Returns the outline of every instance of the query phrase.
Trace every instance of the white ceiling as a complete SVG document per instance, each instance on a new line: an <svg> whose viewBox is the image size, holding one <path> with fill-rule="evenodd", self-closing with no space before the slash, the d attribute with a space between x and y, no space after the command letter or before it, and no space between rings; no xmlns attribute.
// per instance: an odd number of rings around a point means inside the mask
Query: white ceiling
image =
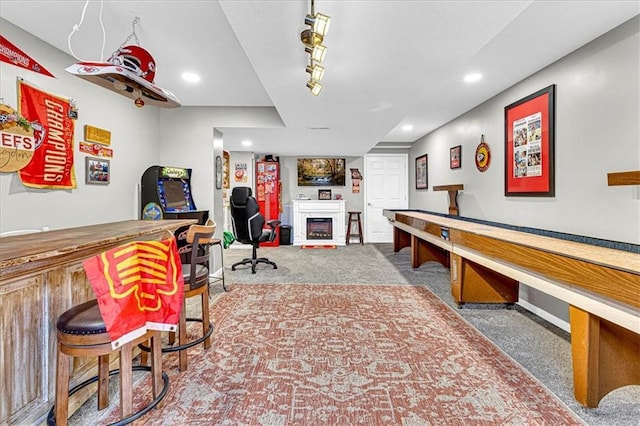
<svg viewBox="0 0 640 426"><path fill-rule="evenodd" d="M310 0L130 1L104 0L102 16L106 33L104 60L132 33L133 17L141 17L135 30L141 45L155 57L157 68L155 83L175 94L184 106L249 107L274 107L282 122L270 128L254 127L251 122L252 109L247 109L247 127L222 127L225 149L287 155L362 155L378 144L404 146L640 13L640 1L551 1L547 0L521 1L316 0L315 9L333 18L324 43L327 47L322 94L314 98L305 86L309 75L304 71L309 59L299 38L305 16L310 10ZM86 0L2 0L0 16L69 54L68 35L80 20ZM90 0L81 30L70 39L75 55L84 60L101 60L102 35L98 17L101 0ZM198 72L203 78L197 86L186 83L179 78L183 71ZM475 85L462 82L464 74L480 71L485 77ZM252 148L241 147L241 140L252 140ZM413 124L413 131L402 132L403 124Z"/></svg>

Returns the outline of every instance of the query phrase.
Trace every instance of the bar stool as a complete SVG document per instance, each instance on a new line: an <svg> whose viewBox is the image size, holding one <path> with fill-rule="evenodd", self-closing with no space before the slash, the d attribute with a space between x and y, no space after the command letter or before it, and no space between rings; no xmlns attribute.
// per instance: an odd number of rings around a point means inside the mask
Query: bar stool
<svg viewBox="0 0 640 426"><path fill-rule="evenodd" d="M188 230L186 240L191 245L190 264L182 264L182 270L184 282L184 294L183 305L178 326L178 344L175 346L175 332L169 332L168 346L160 348L162 353L179 352L179 371L186 371L188 362L186 349L202 343L205 349L209 349L211 345L210 337L213 332L213 326L210 322L209 307L209 285L210 277L208 264L211 245L218 244L222 245L220 240L213 238L216 227L215 222L209 219L205 225L191 225ZM200 295L202 318L187 317L187 299L192 298ZM202 322L202 336L187 342L187 322L195 322ZM149 347L144 344L138 344L139 348L145 352L149 352ZM146 365L146 357L143 353L141 362Z"/></svg>
<svg viewBox="0 0 640 426"><path fill-rule="evenodd" d="M69 397L87 385L98 381L98 410L102 410L109 405L108 385L110 375L120 374L120 400L121 420L119 424L127 424L139 418L156 406L165 396L169 387L169 378L162 370L160 333L151 329L136 339L113 349L106 327L100 312L97 300L91 300L67 310L57 319L57 358L55 404L51 409L48 416L48 424L66 425L68 420L68 407ZM153 401L132 415L133 371L150 371L152 375L152 383ZM98 375L79 384L69 391L70 363L74 357L86 357L93 356L98 357ZM151 339L151 367L132 366L132 350L134 345ZM119 354L120 369L109 371L109 356L115 353ZM162 379L163 385L159 384Z"/></svg>
<svg viewBox="0 0 640 426"><path fill-rule="evenodd" d="M363 236L361 220L361 211L349 211L349 216L347 224L346 244L349 245L351 237L358 237L361 245L363 244ZM352 234L352 223L357 223L358 230L358 234Z"/></svg>

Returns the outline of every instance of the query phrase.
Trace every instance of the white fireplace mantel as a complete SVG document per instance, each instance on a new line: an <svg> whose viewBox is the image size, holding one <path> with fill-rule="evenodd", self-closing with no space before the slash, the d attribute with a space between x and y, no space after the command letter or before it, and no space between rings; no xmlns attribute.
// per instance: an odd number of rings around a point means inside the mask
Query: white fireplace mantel
<svg viewBox="0 0 640 426"><path fill-rule="evenodd" d="M293 234L294 232L293 246L304 245L322 244L345 245L346 232L345 217L345 200L292 200L293 206ZM306 233L307 228L306 223L307 218L332 218L332 227L333 239L314 239L308 240Z"/></svg>

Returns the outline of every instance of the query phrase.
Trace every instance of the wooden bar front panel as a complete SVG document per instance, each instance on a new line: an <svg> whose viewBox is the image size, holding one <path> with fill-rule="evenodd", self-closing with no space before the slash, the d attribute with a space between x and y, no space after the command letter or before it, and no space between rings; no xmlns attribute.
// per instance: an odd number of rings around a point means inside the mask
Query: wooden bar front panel
<svg viewBox="0 0 640 426"><path fill-rule="evenodd" d="M82 261L109 249L130 241L167 238L167 232L197 222L190 219L167 221L128 221L4 238L0 240L0 326L2 337L0 350L0 424L32 424L41 420L53 402L55 392L56 340L56 320L64 312L75 305L96 298L84 272ZM74 360L71 386L93 375L93 367L97 364L94 358L79 358ZM72 402L70 413L92 392L88 389Z"/></svg>

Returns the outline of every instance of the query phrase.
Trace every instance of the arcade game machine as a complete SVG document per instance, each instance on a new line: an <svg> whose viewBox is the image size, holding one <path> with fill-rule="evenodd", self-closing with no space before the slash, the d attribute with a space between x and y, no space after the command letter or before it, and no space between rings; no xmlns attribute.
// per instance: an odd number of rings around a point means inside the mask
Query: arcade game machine
<svg viewBox="0 0 640 426"><path fill-rule="evenodd" d="M279 168L280 164L274 161L262 161L256 163L256 199L259 205L260 211L263 215L265 219L265 227L269 229L266 223L270 220L279 220L281 201L281 188ZM278 237L273 241L260 243L260 247L275 246L280 246L280 226L276 227Z"/></svg>
<svg viewBox="0 0 640 426"><path fill-rule="evenodd" d="M143 173L141 181L141 220L179 219L197 219L199 224L205 224L209 217L209 212L197 210L191 191L191 169L185 168L158 166L151 166ZM179 250L187 245L186 240L187 226L178 229L175 233ZM187 258L183 254L183 263Z"/></svg>

